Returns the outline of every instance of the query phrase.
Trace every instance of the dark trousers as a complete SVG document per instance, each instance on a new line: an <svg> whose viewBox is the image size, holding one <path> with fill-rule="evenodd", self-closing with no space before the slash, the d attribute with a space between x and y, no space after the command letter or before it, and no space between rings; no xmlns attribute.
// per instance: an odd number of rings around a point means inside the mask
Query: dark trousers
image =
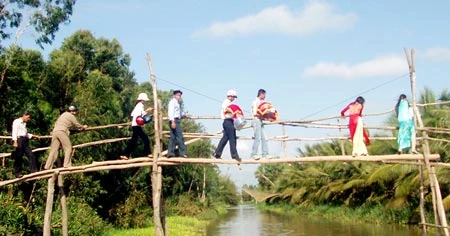
<svg viewBox="0 0 450 236"><path fill-rule="evenodd" d="M37 167L36 160L35 156L29 146L29 139L26 137L21 137L17 139L18 143L18 147L15 150L13 154L14 158L15 158L14 165L14 173L19 175L22 171L23 159L24 154L29 158L30 172L32 173L38 171Z"/></svg>
<svg viewBox="0 0 450 236"><path fill-rule="evenodd" d="M139 136L142 140L144 144L143 155L149 155L150 153L150 144L148 136L145 134L141 126L132 126L132 131L133 131L131 140L129 141L124 153L124 155L128 157L135 149L137 145L137 140Z"/></svg>
<svg viewBox="0 0 450 236"><path fill-rule="evenodd" d="M223 150L229 140L230 147L230 151L232 158L237 158L239 157L236 146L237 142L236 130L234 126L233 121L232 119L225 119L223 122L223 130L224 128L223 136L220 140L214 155L220 157L221 157Z"/></svg>
<svg viewBox="0 0 450 236"><path fill-rule="evenodd" d="M179 155L181 156L186 154L184 139L182 134L182 130L179 119L175 119L176 126L175 130L170 127L170 122L172 121L169 121L170 133L170 137L168 147L168 151L167 155L170 156L175 156L175 149L176 143L178 143L179 151Z"/></svg>

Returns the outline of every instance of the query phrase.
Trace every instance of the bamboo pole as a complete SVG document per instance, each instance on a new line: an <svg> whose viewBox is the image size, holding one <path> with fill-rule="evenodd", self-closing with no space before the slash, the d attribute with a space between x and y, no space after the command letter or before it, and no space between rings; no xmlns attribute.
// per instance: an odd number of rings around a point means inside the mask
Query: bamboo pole
<svg viewBox="0 0 450 236"><path fill-rule="evenodd" d="M206 169L207 168L203 167L203 180L202 189L201 202L205 202L206 200Z"/></svg>
<svg viewBox="0 0 450 236"><path fill-rule="evenodd" d="M164 234L164 236L168 236L169 232L166 223L166 222L165 199L162 190L162 165L158 165L158 189L160 196L160 201L159 206L160 204L160 219L162 227ZM161 100L158 100L158 104L159 124L159 130L158 128L159 133L162 134L163 131L163 114L162 109ZM158 158L159 160L161 156L162 146L161 144L159 150L160 154ZM160 143L162 143L162 135L161 136L160 134L161 139L160 138Z"/></svg>
<svg viewBox="0 0 450 236"><path fill-rule="evenodd" d="M131 137L125 137L121 138L118 138L108 139L90 142L81 144L75 145L71 148L76 149L77 149L86 147L109 143L118 142L131 139L129 138ZM36 152L45 151L50 149L50 147L44 147L40 148L37 148L32 150L32 152ZM1 153L1 156L6 157L12 156L11 155L11 153Z"/></svg>
<svg viewBox="0 0 450 236"><path fill-rule="evenodd" d="M424 171L423 161L418 161L418 163L422 165L419 166L420 186L419 190L420 196L419 205L420 211L420 215L423 233L424 236L427 236L426 215L425 217L425 205L424 182L424 175L423 171Z"/></svg>
<svg viewBox="0 0 450 236"><path fill-rule="evenodd" d="M287 147L286 144L286 140L281 141L282 143L283 156L287 156L287 152L286 151ZM284 124L280 124L282 125L282 135L283 137L287 137L286 132L286 128Z"/></svg>
<svg viewBox="0 0 450 236"><path fill-rule="evenodd" d="M22 177L8 180L0 181L0 187L11 184L47 178L51 177L54 171L59 171L59 175L66 175L71 174L92 172L96 171L119 170L132 168L152 166L154 163L153 158L145 157L140 157L127 160L116 160L100 162L95 162L91 164L80 166L74 166L66 168L60 168L41 171L25 175ZM385 155L359 156L355 157L349 156L323 156L303 157L299 158L295 157L285 157L277 159L266 159L254 160L250 158L248 159L243 159L239 164L271 164L292 163L311 162L334 161L342 161L349 162L353 161L370 162L398 161L405 160L410 161L423 159L422 155L408 154L396 155ZM237 162L231 159L194 158L159 158L158 165L168 166L188 164L203 164L207 165L212 164L236 164ZM430 160L435 160L439 159L439 154L430 154ZM445 163L431 163L434 165L445 165ZM450 163L449 165L444 167L450 167Z"/></svg>
<svg viewBox="0 0 450 236"><path fill-rule="evenodd" d="M436 224L439 224L444 227L448 226L445 214L445 210L443 205L441 193L438 180L435 172L435 168L430 165L429 157L430 151L428 139L428 135L426 131L422 130L422 136L425 138L422 144L424 156L424 161L428 171L430 182L430 186L432 191L434 207L437 214L435 214ZM416 117L419 127L423 129L424 125L421 116L416 104L416 90L415 88L416 78L414 60L415 51L413 48L411 51L411 55L410 57L408 51L409 50L405 49L405 53L407 58L408 63L410 72L411 89L412 95L414 116ZM443 228L444 235L449 236L449 232L447 228Z"/></svg>
<svg viewBox="0 0 450 236"><path fill-rule="evenodd" d="M417 107L416 94L415 80L414 76L415 70L412 60L412 58L409 53L409 51L405 48L404 50L407 61L410 74L410 83L412 98L412 105L415 123L418 123L417 122L420 117ZM431 177L430 170L429 162L427 162L427 156L424 155L424 161L426 166L429 173L430 182L430 186L432 193L433 201L433 209L435 221L436 224L438 224L438 219L437 221L438 215L436 206L435 195L435 190L433 186L434 184ZM424 234L427 234L427 229L425 228ZM420 210L425 209L421 205ZM420 183L424 182L423 178ZM421 215L426 213L425 212L421 213ZM427 223L424 220L423 224ZM419 171L420 173L420 169L419 167ZM414 127L418 128L417 126Z"/></svg>
<svg viewBox="0 0 450 236"><path fill-rule="evenodd" d="M59 175L58 171L55 171L52 176L48 180L47 192L47 196L45 212L44 219L43 236L50 236L51 234L51 220L53 204L55 186L55 182L56 178Z"/></svg>
<svg viewBox="0 0 450 236"><path fill-rule="evenodd" d="M325 123L319 122L322 121L336 118L340 118L340 116L332 116L330 117L322 118L314 120L281 120L273 122L265 122L266 125L284 124L284 125L304 127L313 128L331 128L329 127L321 127L324 126L335 126L333 128L338 128L341 126L347 126L335 124ZM116 127L120 128L130 125L130 121L126 123L122 123L103 125L99 126L89 127L81 132L110 128ZM431 133L433 130L440 131L446 134L450 133L450 129L443 128L429 127L422 127L425 129L429 129ZM218 116L190 116L190 119L222 119ZM418 106L440 105L445 104L450 104L450 101L444 101L442 102L431 103L423 104L415 104ZM383 112L369 114L365 114L365 116L377 116L392 113L393 109ZM397 127L372 127L368 126L365 128L374 129L380 129L393 130ZM40 139L48 139L52 137L51 135L40 135ZM12 139L12 136L8 136L0 135L0 139ZM163 117L163 120L167 120L167 117ZM251 118L244 118L249 120L253 118ZM419 130L423 128L417 128Z"/></svg>
<svg viewBox="0 0 450 236"><path fill-rule="evenodd" d="M161 120L159 115L160 113L160 109L158 101L157 89L156 84L156 77L153 71L152 63L151 62L151 58L149 54L147 54L147 63L149 67L150 73L150 77L152 85L152 89L154 102L154 117L156 118L154 121L155 139L155 143L153 153L154 160L153 162L151 176L152 182L152 186L153 216L155 231L155 236L161 236L165 235L165 230L163 227L161 219L161 197L162 173L161 175L162 168L158 164L158 159L160 155L161 151L161 138L160 131L161 133L160 124Z"/></svg>
<svg viewBox="0 0 450 236"><path fill-rule="evenodd" d="M62 235L64 236L68 236L68 217L67 204L66 197L64 189L63 175L58 175L57 185L58 185L60 195L60 199L62 218Z"/></svg>

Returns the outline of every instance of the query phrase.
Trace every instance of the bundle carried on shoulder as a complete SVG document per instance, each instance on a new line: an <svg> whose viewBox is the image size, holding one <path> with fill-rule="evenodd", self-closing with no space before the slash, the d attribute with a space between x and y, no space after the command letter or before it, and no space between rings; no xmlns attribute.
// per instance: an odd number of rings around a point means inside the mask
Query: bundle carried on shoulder
<svg viewBox="0 0 450 236"><path fill-rule="evenodd" d="M258 107L257 112L259 116L262 120L272 121L276 121L278 118L278 112L276 108L269 102L267 101L263 101Z"/></svg>
<svg viewBox="0 0 450 236"><path fill-rule="evenodd" d="M228 105L224 112L225 115L226 113L226 116L230 116L232 117L235 129L238 130L242 129L246 124L246 120L244 119L244 115L243 111L238 104L231 104L229 105Z"/></svg>

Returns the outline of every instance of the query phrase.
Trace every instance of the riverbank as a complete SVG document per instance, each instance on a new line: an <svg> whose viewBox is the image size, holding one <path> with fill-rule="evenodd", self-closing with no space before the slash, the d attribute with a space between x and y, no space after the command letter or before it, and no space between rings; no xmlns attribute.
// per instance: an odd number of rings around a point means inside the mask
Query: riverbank
<svg viewBox="0 0 450 236"><path fill-rule="evenodd" d="M321 217L336 220L343 222L362 223L385 224L418 224L420 220L419 217L419 213L415 214L407 208L401 209L393 209L387 208L381 205L368 207L350 208L346 207L330 206L325 205L304 207L300 206L295 206L287 204L276 204L272 205L258 204L258 209L264 211L281 214L305 215L311 217ZM427 219L428 222L432 221L431 217L430 219Z"/></svg>
<svg viewBox="0 0 450 236"><path fill-rule="evenodd" d="M206 227L210 221L205 220L201 220L194 217L180 216L171 216L166 218L170 236L191 236L204 235L205 233ZM149 226L151 227L136 229L112 229L105 233L106 236L150 236L155 235L155 230L153 226Z"/></svg>
<svg viewBox="0 0 450 236"><path fill-rule="evenodd" d="M215 220L219 216L227 214L228 210L223 206L215 206L214 209L210 209L203 212L195 216L170 216L166 217L167 227L171 236L192 236L205 235L206 228L211 221ZM155 230L152 222L149 222L150 227L135 229L112 229L106 232L105 235L108 236L151 236L155 235ZM148 219L150 221L153 219Z"/></svg>

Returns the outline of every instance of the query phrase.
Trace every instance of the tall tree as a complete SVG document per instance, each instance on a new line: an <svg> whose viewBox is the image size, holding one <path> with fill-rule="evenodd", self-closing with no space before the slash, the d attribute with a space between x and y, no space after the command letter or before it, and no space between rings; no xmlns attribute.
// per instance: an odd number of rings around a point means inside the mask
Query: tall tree
<svg viewBox="0 0 450 236"><path fill-rule="evenodd" d="M59 25L70 20L69 19L73 12L73 7L76 1L77 0L8 0L4 1L0 1L0 49L4 39L10 38L13 33L14 29L17 29L16 37L18 37L25 27L32 27L37 34L36 42L39 46L43 47L44 44L51 44L55 37L55 33L59 30Z"/></svg>

